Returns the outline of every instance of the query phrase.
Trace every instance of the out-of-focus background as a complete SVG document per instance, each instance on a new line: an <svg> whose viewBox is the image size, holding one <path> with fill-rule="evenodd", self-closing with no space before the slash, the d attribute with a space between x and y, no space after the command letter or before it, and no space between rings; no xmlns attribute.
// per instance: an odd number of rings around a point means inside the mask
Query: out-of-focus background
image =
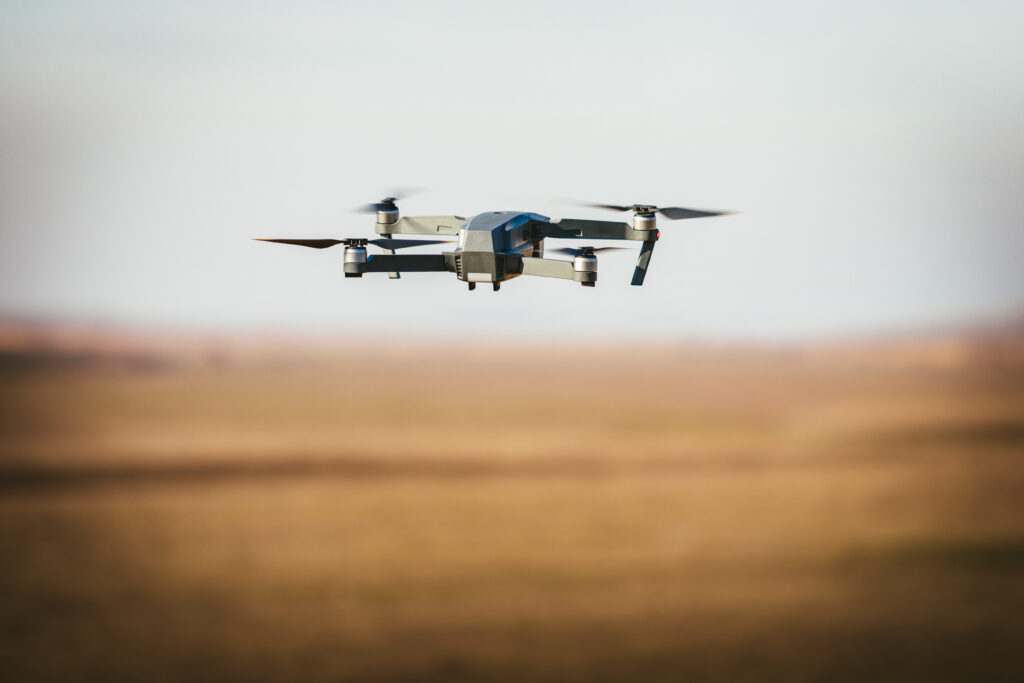
<svg viewBox="0 0 1024 683"><path fill-rule="evenodd" d="M205 3L141 4L107 2L0 3L0 666L13 680L1015 680L1024 677L1024 312L1024 49L1020 3L539 3ZM357 237L372 233L372 218L349 211L403 186L421 189L400 204L406 216L523 208L555 217L615 218L567 199L743 210L728 217L666 223L644 287L629 287L633 253L603 254L597 288L529 277L473 294L446 273L343 280L339 254L253 242L250 237Z"/></svg>

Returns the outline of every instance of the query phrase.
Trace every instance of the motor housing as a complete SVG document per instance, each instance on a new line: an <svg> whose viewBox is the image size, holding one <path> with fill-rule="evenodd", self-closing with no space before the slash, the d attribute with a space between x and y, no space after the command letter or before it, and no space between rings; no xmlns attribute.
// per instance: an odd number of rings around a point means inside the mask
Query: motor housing
<svg viewBox="0 0 1024 683"><path fill-rule="evenodd" d="M584 286L589 287L594 287L597 277L597 270L598 266L597 257L593 247L582 247L573 260L572 264L574 272L579 274L576 279Z"/></svg>
<svg viewBox="0 0 1024 683"><path fill-rule="evenodd" d="M367 250L365 246L357 244L346 246L344 257L344 266L345 277L362 277L362 267L367 263Z"/></svg>
<svg viewBox="0 0 1024 683"><path fill-rule="evenodd" d="M633 219L633 226L635 230L642 231L651 231L656 229L656 214L652 212L635 212Z"/></svg>
<svg viewBox="0 0 1024 683"><path fill-rule="evenodd" d="M596 255L592 253L588 255L584 254L577 255L573 260L573 270L577 272L591 272L596 273L598 264Z"/></svg>

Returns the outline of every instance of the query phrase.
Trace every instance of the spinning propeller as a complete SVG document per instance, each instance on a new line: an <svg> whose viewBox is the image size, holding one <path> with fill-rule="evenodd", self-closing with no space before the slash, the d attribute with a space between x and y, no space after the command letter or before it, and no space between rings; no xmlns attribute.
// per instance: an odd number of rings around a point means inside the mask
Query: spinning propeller
<svg viewBox="0 0 1024 683"><path fill-rule="evenodd" d="M353 209L354 212L365 213L374 213L384 211L398 211L396 202L418 192L414 189L403 189L392 192L393 196L389 196L382 199L378 202L358 206Z"/></svg>
<svg viewBox="0 0 1024 683"><path fill-rule="evenodd" d="M584 203L581 205L595 208L599 208L621 212L630 211L641 215L658 213L670 220L674 220L716 216L737 213L733 211L722 211L702 210L679 207L661 207L645 204L619 205L593 203Z"/></svg>
<svg viewBox="0 0 1024 683"><path fill-rule="evenodd" d="M327 239L282 239L256 238L260 241L264 241L302 246L318 249L322 249L334 246L338 244L343 244L347 246L362 247L369 243L386 249L392 250L425 245L450 243L454 240L427 240L382 238L376 239L369 239L358 238L341 240Z"/></svg>
<svg viewBox="0 0 1024 683"><path fill-rule="evenodd" d="M628 250L624 247L597 247L583 246L581 247L567 247L548 250L549 254L551 252L570 255L575 257L579 256L584 257L593 257L598 252L616 250Z"/></svg>

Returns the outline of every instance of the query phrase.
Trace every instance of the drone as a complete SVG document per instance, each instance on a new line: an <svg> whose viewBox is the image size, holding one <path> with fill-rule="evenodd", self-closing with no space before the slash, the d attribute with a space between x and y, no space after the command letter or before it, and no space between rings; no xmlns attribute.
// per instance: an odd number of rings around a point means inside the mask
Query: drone
<svg viewBox="0 0 1024 683"><path fill-rule="evenodd" d="M322 249L341 244L345 245L343 269L345 277L359 278L365 273L386 272L395 280L404 272L452 272L473 291L479 283L490 283L497 292L503 282L522 275L561 279L577 282L586 287L594 287L597 280L597 252L624 248L583 246L551 249L547 252L571 256L572 260L544 258L547 239L626 240L641 242L631 284L638 287L643 284L654 247L660 237L656 219L659 214L669 220L689 219L725 215L733 212L656 206L649 204L614 205L610 204L584 204L591 207L621 212L633 211L632 223L612 221L566 218L554 221L540 214L521 211L489 211L467 218L456 216L401 216L394 196L356 208L359 212L375 214L377 239L358 238L342 239L260 239L266 241ZM397 249L455 243L455 250L434 254L396 255ZM456 239L396 239L392 235L448 236ZM367 254L367 246L372 244L383 249L383 254Z"/></svg>

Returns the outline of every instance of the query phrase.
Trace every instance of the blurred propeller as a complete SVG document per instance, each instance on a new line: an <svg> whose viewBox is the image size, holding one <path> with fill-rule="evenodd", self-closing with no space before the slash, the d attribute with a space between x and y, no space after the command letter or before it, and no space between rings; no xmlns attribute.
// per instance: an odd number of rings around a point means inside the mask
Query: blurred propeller
<svg viewBox="0 0 1024 683"><path fill-rule="evenodd" d="M378 202L358 206L353 209L354 212L367 213L375 213L379 211L393 211L397 210L396 202L419 192L420 190L416 188L403 188L392 191L391 195L382 199Z"/></svg>
<svg viewBox="0 0 1024 683"><path fill-rule="evenodd" d="M581 247L566 247L547 250L548 254L552 252L574 256L594 256L596 252L619 250L628 250L624 247L594 247L585 246Z"/></svg>
<svg viewBox="0 0 1024 683"><path fill-rule="evenodd" d="M647 213L659 213L669 220L675 220L726 215L737 213L733 211L700 210L681 207L660 207L644 204L620 205L593 203L584 203L580 205L622 212L631 211L642 214Z"/></svg>
<svg viewBox="0 0 1024 683"><path fill-rule="evenodd" d="M383 238L370 240L358 238L342 240L326 239L282 239L256 238L260 241L264 241L302 246L319 249L323 249L344 243L348 246L363 246L371 244L390 250L426 245L450 243L454 240L432 240L398 239Z"/></svg>
<svg viewBox="0 0 1024 683"><path fill-rule="evenodd" d="M399 249L411 247L435 244L444 244L453 242L456 240L426 240L379 238L379 239L368 240L368 243L387 249Z"/></svg>
<svg viewBox="0 0 1024 683"><path fill-rule="evenodd" d="M304 246L319 249L327 248L344 242L343 240L325 239L283 239L261 238L255 238L259 241L263 241Z"/></svg>

